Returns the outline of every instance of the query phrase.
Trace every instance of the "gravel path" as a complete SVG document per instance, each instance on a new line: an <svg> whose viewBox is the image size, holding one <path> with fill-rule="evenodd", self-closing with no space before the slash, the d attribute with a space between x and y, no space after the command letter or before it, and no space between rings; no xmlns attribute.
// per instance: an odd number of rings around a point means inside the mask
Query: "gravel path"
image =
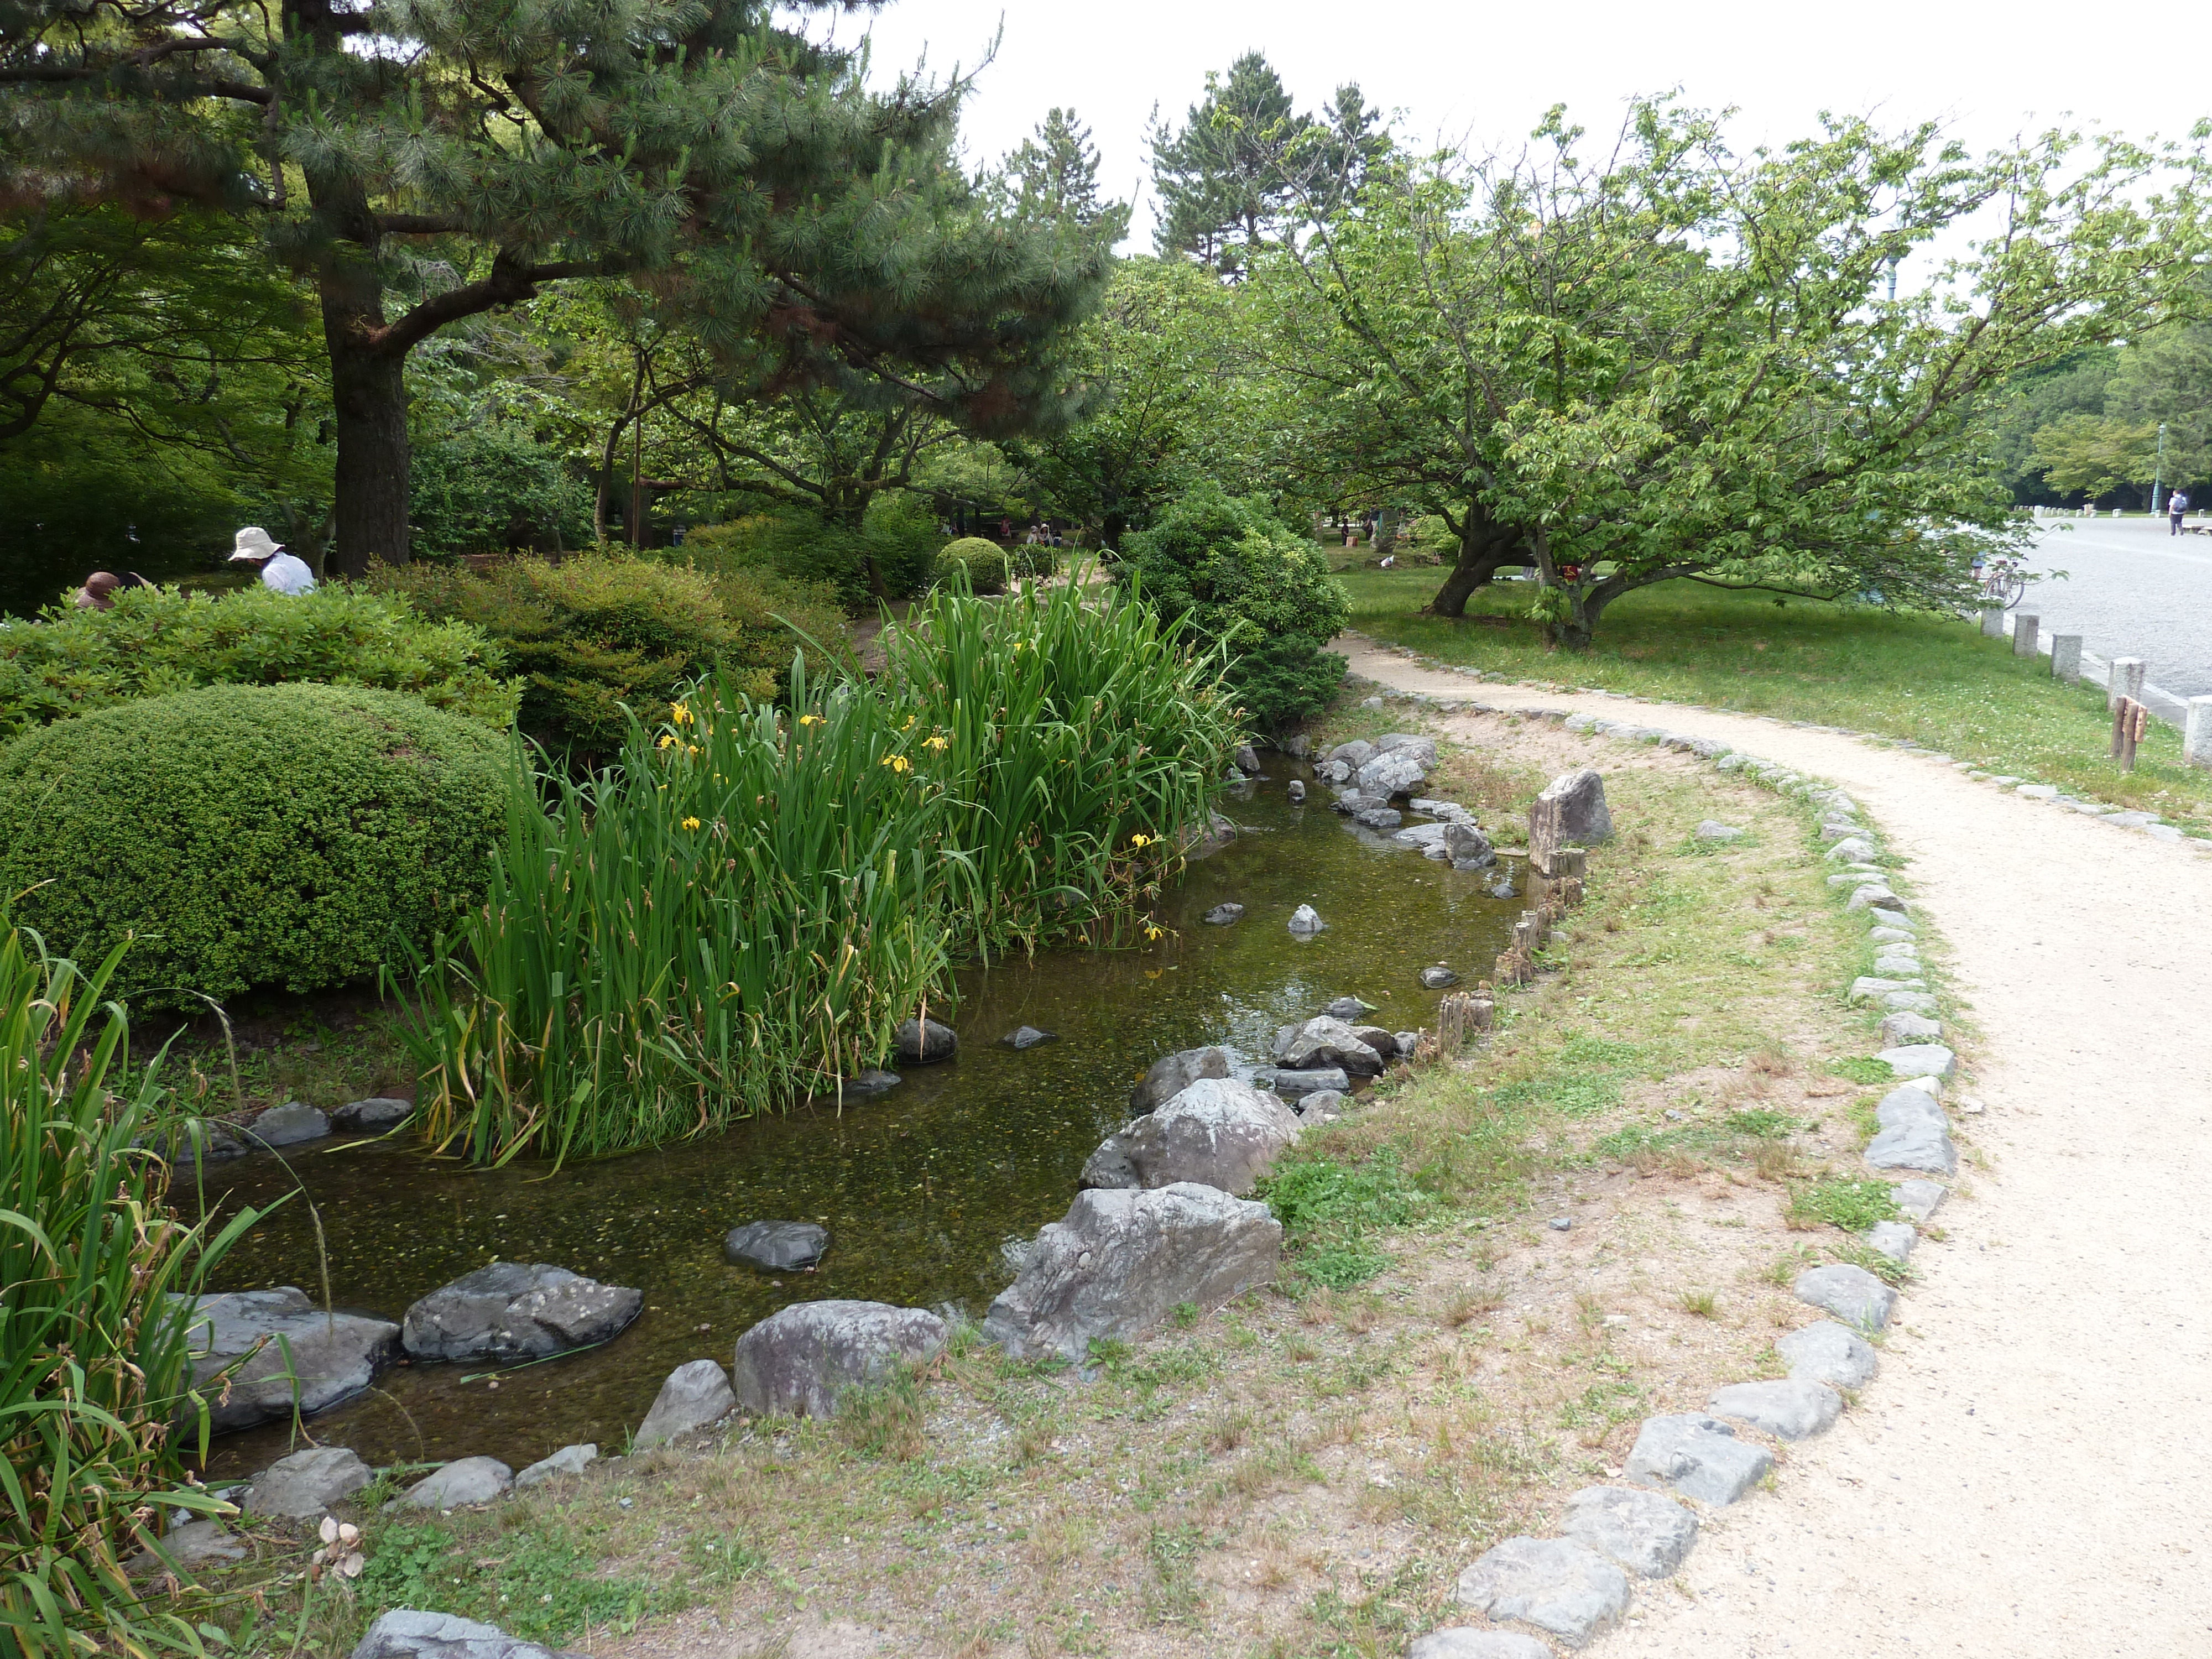
<svg viewBox="0 0 2212 1659"><path fill-rule="evenodd" d="M2180 697L2212 693L2212 536L2171 537L2163 520L2040 520L2034 565L2068 570L2067 580L2033 583L2017 610L2040 617L2040 634L2069 633L2085 635L2085 649L2104 658L2134 655L2147 659L2148 680Z"/></svg>
<svg viewBox="0 0 2212 1659"><path fill-rule="evenodd" d="M1971 1148L1954 1199L1935 1219L1948 1240L1923 1245L1878 1376L1834 1431L1785 1452L1775 1491L1714 1515L1674 1588L1639 1591L1628 1628L1598 1644L1604 1656L1997 1656L2212 1655L2212 1324L2203 1310L2212 1259L2212 862L2195 845L2165 843L1992 789L1928 758L1753 718L1489 684L1426 670L1350 635L1336 642L1357 673L1395 689L1643 720L1721 741L1844 786L1907 860L1912 888L1970 1030L1955 1033L1987 1115L1956 1120ZM1687 1400L1654 1402L1662 1411L1703 1408Z"/></svg>

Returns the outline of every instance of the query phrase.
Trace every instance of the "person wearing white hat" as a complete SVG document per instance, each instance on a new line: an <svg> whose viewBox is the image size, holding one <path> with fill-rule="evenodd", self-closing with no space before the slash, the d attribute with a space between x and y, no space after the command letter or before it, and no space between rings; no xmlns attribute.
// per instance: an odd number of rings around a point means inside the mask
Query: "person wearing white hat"
<svg viewBox="0 0 2212 1659"><path fill-rule="evenodd" d="M294 596L313 592L316 586L312 571L304 562L287 552L260 526L248 526L237 531L230 562L258 564L263 584L276 592Z"/></svg>

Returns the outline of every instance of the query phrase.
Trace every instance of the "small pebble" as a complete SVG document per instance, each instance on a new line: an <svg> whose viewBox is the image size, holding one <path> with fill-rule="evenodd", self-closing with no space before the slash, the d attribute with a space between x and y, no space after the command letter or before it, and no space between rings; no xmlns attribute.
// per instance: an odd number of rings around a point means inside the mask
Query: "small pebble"
<svg viewBox="0 0 2212 1659"><path fill-rule="evenodd" d="M1548 1225L1554 1231L1565 1231L1571 1229L1573 1223L1571 1218L1564 1217L1555 1217L1549 1221Z"/></svg>

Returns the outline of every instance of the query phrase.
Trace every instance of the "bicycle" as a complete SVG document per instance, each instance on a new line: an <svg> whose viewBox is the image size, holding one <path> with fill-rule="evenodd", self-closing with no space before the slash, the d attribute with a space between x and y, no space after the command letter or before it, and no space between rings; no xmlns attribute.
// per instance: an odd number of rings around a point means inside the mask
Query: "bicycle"
<svg viewBox="0 0 2212 1659"><path fill-rule="evenodd" d="M2001 556L1990 562L1982 583L1982 592L1986 601L2001 604L2005 610L2014 609L2024 597L2029 577L2024 561Z"/></svg>

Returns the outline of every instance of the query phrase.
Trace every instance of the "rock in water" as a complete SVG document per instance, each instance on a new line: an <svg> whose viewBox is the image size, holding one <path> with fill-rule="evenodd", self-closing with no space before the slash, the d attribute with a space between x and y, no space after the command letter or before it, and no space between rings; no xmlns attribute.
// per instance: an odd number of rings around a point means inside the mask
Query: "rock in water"
<svg viewBox="0 0 2212 1659"><path fill-rule="evenodd" d="M1248 1191L1298 1135L1298 1120L1282 1103L1238 1080L1206 1079L1194 1083L1150 1114L1133 1119L1102 1145L1085 1167L1081 1179L1085 1187L1159 1188L1182 1182L1195 1182L1238 1194Z"/></svg>
<svg viewBox="0 0 2212 1659"><path fill-rule="evenodd" d="M1401 811L1385 806L1370 806L1358 809L1352 814L1354 822L1367 829L1379 832L1396 830L1404 821Z"/></svg>
<svg viewBox="0 0 2212 1659"><path fill-rule="evenodd" d="M1458 982L1459 975L1446 965L1439 963L1420 970L1419 980L1424 988L1431 989L1444 989Z"/></svg>
<svg viewBox="0 0 2212 1659"><path fill-rule="evenodd" d="M1444 824L1443 848L1456 869L1468 870L1488 867L1496 862L1496 854L1488 838L1472 823L1453 822Z"/></svg>
<svg viewBox="0 0 2212 1659"><path fill-rule="evenodd" d="M1286 784L1286 798L1291 805L1303 805L1306 799L1306 784L1301 780L1292 779Z"/></svg>
<svg viewBox="0 0 2212 1659"><path fill-rule="evenodd" d="M1631 1571L1647 1577L1667 1577L1678 1568L1696 1540L1698 1522L1687 1507L1656 1492L1618 1486L1592 1486L1577 1491L1570 1499L1561 1532Z"/></svg>
<svg viewBox="0 0 2212 1659"><path fill-rule="evenodd" d="M503 1497L513 1488L513 1471L503 1462L486 1456L474 1456L447 1463L404 1492L402 1501L416 1508L447 1509L489 1504Z"/></svg>
<svg viewBox="0 0 2212 1659"><path fill-rule="evenodd" d="M738 1402L754 1414L805 1414L820 1419L832 1416L847 1391L888 1381L902 1364L924 1362L941 1350L949 1331L944 1319L926 1310L856 1300L828 1300L789 1305L747 1330L737 1341L732 1376Z"/></svg>
<svg viewBox="0 0 2212 1659"><path fill-rule="evenodd" d="M983 1324L984 1334L1017 1358L1083 1358L1093 1339L1127 1340L1143 1333L1187 1301L1209 1311L1255 1285L1272 1282L1279 1270L1282 1228L1264 1203L1240 1200L1212 1187L1186 1183L1153 1189L1089 1190L1079 1194L1064 1218L1041 1230L1021 1276L994 1301Z"/></svg>
<svg viewBox="0 0 2212 1659"><path fill-rule="evenodd" d="M1561 848L1569 846L1591 846L1611 839L1613 830L1601 774L1586 767L1557 778L1538 796L1528 812L1530 856L1540 870L1550 871L1550 859Z"/></svg>
<svg viewBox="0 0 2212 1659"><path fill-rule="evenodd" d="M292 1101L264 1111L256 1118L247 1131L250 1138L265 1147L276 1148L321 1138L330 1133L331 1121L321 1111L302 1102Z"/></svg>
<svg viewBox="0 0 2212 1659"><path fill-rule="evenodd" d="M292 1453L252 1479L242 1506L251 1513L291 1519L319 1517L344 1498L368 1486L374 1477L367 1464L351 1449L341 1447L319 1447Z"/></svg>
<svg viewBox="0 0 2212 1659"><path fill-rule="evenodd" d="M736 1401L727 1374L717 1362L702 1358L680 1366L666 1378L635 1440L639 1449L657 1445L687 1432L714 1424L736 1410Z"/></svg>
<svg viewBox="0 0 2212 1659"><path fill-rule="evenodd" d="M1131 1114L1140 1115L1152 1111L1200 1079L1225 1079L1231 1074L1228 1051L1217 1046L1177 1051L1156 1060L1131 1093Z"/></svg>
<svg viewBox="0 0 2212 1659"><path fill-rule="evenodd" d="M1248 775L1256 775L1261 769L1261 764L1256 750L1249 744L1238 746L1234 754L1233 760L1237 769Z"/></svg>
<svg viewBox="0 0 2212 1659"><path fill-rule="evenodd" d="M1322 1015L1305 1023L1280 1049L1280 1064L1293 1069L1340 1068L1347 1073L1370 1077L1381 1073L1385 1056L1364 1041L1349 1024L1333 1016Z"/></svg>
<svg viewBox="0 0 2212 1659"><path fill-rule="evenodd" d="M896 1047L899 1058L910 1064L933 1064L951 1058L957 1050L957 1037L952 1030L932 1019L908 1019L897 1029Z"/></svg>
<svg viewBox="0 0 2212 1659"><path fill-rule="evenodd" d="M605 1341L628 1326L642 1308L642 1293L635 1288L607 1285L555 1266L498 1262L468 1274L414 1304L404 1315L401 1340L409 1353L419 1358L438 1360L489 1358L506 1360L541 1358Z"/></svg>
<svg viewBox="0 0 2212 1659"><path fill-rule="evenodd" d="M1272 1083L1274 1092L1285 1098L1294 1100L1307 1095L1325 1091L1348 1094L1352 1087L1350 1078L1342 1067L1283 1068L1273 1074Z"/></svg>
<svg viewBox="0 0 2212 1659"><path fill-rule="evenodd" d="M845 1096L866 1097L882 1094L902 1084L904 1079L899 1074L878 1069L866 1069L842 1080L842 1091Z"/></svg>
<svg viewBox="0 0 2212 1659"><path fill-rule="evenodd" d="M413 1103L404 1099L377 1097L350 1102L336 1109L330 1116L333 1127L349 1132L365 1132L387 1129L404 1121L414 1110Z"/></svg>
<svg viewBox="0 0 2212 1659"><path fill-rule="evenodd" d="M448 1613L400 1609L383 1613L352 1651L350 1659L578 1659L568 1650L554 1650L509 1636L496 1627Z"/></svg>
<svg viewBox="0 0 2212 1659"><path fill-rule="evenodd" d="M1629 1603L1629 1584L1620 1569L1586 1546L1570 1539L1517 1537L1506 1540L1486 1553L1461 1574L1454 1596L1460 1603L1501 1620L1510 1620L1533 1625L1577 1649L1620 1622Z"/></svg>
<svg viewBox="0 0 2212 1659"><path fill-rule="evenodd" d="M1227 926L1234 924L1245 914L1245 905L1232 902L1225 902L1211 908L1201 919L1206 926Z"/></svg>
<svg viewBox="0 0 2212 1659"><path fill-rule="evenodd" d="M1321 1012L1328 1017L1349 1022L1357 1021L1364 1015L1376 1011L1376 1005L1366 1002L1356 996L1342 996L1333 1000Z"/></svg>
<svg viewBox="0 0 2212 1659"><path fill-rule="evenodd" d="M1055 1040L1057 1034L1024 1024L1000 1039L1000 1043L1018 1052Z"/></svg>
<svg viewBox="0 0 2212 1659"><path fill-rule="evenodd" d="M1355 1024L1351 1027L1352 1035L1386 1061L1395 1057L1409 1054L1410 1049L1401 1049L1398 1035L1373 1025Z"/></svg>
<svg viewBox="0 0 2212 1659"><path fill-rule="evenodd" d="M296 1286L200 1297L191 1317L190 1337L196 1382L207 1382L248 1353L253 1353L234 1375L225 1399L210 1399L210 1425L217 1431L234 1430L298 1410L307 1415L327 1409L368 1386L378 1371L398 1358L400 1328L392 1322L349 1313L325 1314Z"/></svg>
<svg viewBox="0 0 2212 1659"><path fill-rule="evenodd" d="M732 1230L725 1237L725 1259L731 1263L771 1272L797 1271L814 1266L827 1250L830 1237L826 1229L816 1224L761 1219Z"/></svg>
<svg viewBox="0 0 2212 1659"><path fill-rule="evenodd" d="M568 1445L520 1471L514 1479L517 1490L525 1490L556 1477L580 1475L599 1457L596 1443L582 1443Z"/></svg>
<svg viewBox="0 0 2212 1659"><path fill-rule="evenodd" d="M1302 903L1296 909L1289 921L1289 929L1295 936L1309 937L1324 929L1326 926L1310 904Z"/></svg>

